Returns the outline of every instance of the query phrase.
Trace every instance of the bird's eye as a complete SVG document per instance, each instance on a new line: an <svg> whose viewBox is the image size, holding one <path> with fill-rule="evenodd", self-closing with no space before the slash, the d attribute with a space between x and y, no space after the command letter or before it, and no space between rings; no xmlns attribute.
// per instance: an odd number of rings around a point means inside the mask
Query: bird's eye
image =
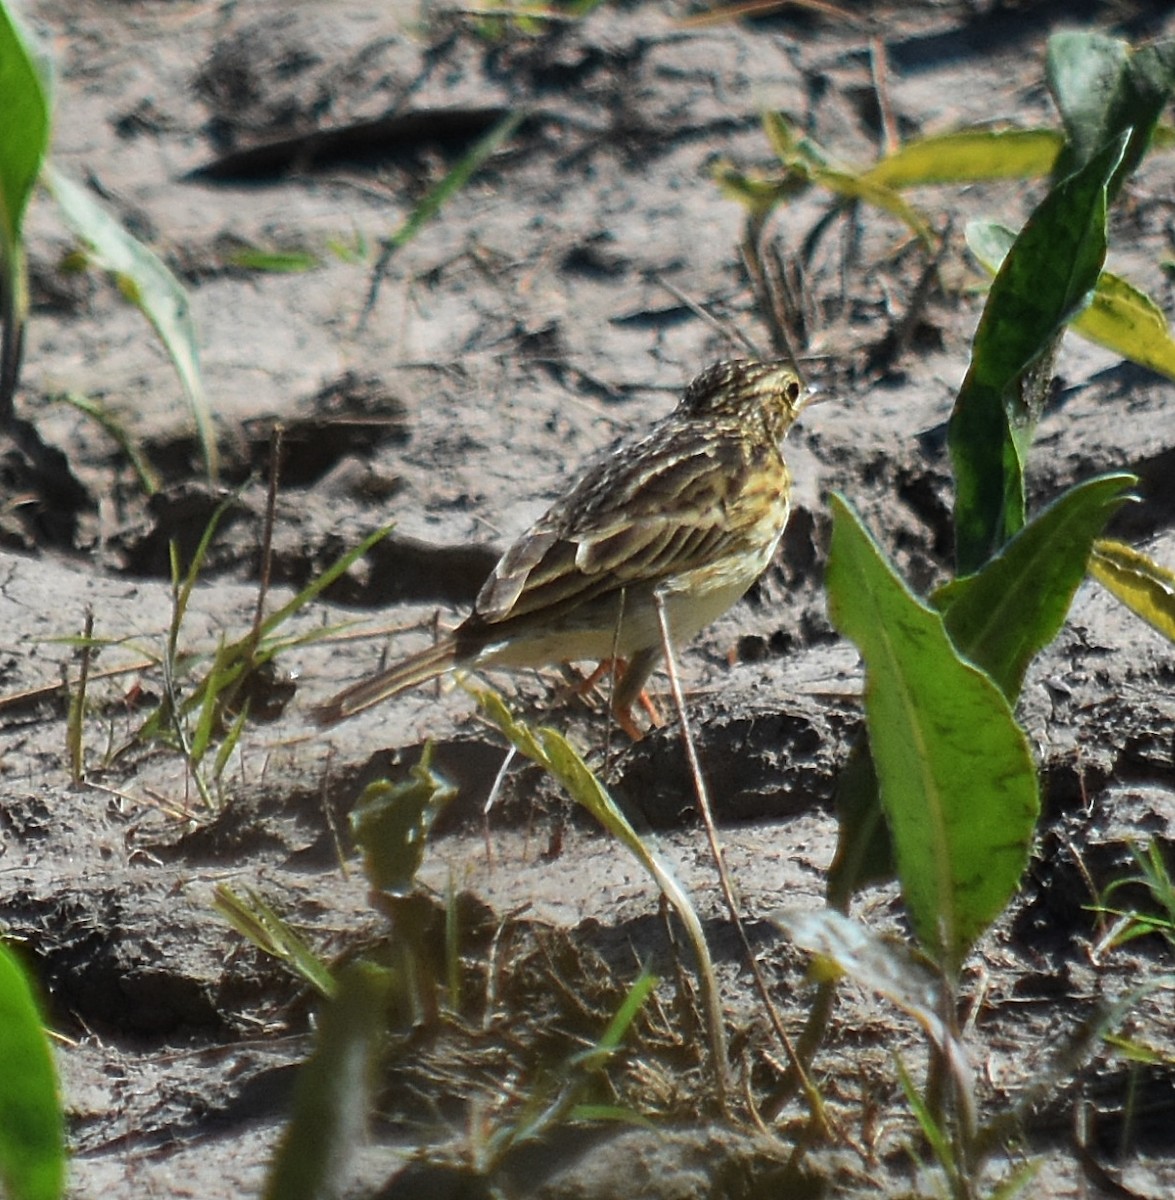
<svg viewBox="0 0 1175 1200"><path fill-rule="evenodd" d="M800 384L797 379L793 378L787 382L785 389L785 393L789 401L794 404L799 399L800 391Z"/></svg>

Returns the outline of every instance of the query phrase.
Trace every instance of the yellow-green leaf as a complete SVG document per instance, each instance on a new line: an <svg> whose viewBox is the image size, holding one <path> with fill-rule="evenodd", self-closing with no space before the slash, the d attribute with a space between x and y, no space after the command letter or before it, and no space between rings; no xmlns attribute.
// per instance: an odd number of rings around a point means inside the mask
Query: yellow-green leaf
<svg viewBox="0 0 1175 1200"><path fill-rule="evenodd" d="M1104 539L1095 542L1089 565L1090 573L1127 607L1171 641L1175 643L1175 574L1125 543Z"/></svg>
<svg viewBox="0 0 1175 1200"><path fill-rule="evenodd" d="M1169 378L1175 379L1175 343L1163 311L1147 294L1119 276L1103 271L1099 277L1091 304L1071 324L1075 332Z"/></svg>
<svg viewBox="0 0 1175 1200"><path fill-rule="evenodd" d="M1064 141L1059 131L1041 129L1021 130L970 129L924 138L908 143L863 173L871 182L894 189L935 184L1046 176L1050 172Z"/></svg>

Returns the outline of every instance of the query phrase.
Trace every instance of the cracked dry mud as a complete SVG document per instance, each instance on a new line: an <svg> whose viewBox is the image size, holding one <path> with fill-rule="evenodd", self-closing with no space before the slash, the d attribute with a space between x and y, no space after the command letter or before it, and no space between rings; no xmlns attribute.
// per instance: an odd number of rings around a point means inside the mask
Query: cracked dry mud
<svg viewBox="0 0 1175 1200"><path fill-rule="evenodd" d="M621 3L531 37L397 4L33 2L30 15L58 61L55 158L160 251L190 287L229 485L239 486L183 623L181 646L205 651L248 628L256 602L270 430L279 419L288 431L272 556L275 605L383 522L396 530L294 627L349 621L390 635L307 644L281 656L297 687L275 720L250 725L224 776L220 811L204 811L176 755L128 743L162 684L141 662L161 651L171 615L167 540L192 548L219 499L202 484L193 435L161 348L107 282L58 269L70 241L43 196L28 221L34 300L19 405L84 489L42 493L14 448L0 464L0 678L5 696L44 688L0 710L0 918L42 983L56 1029L73 1152L71 1196L258 1194L310 1036L310 998L210 911L216 885L257 889L330 957L382 933L346 839L346 815L364 779L414 763L426 738L461 794L429 849L421 877L435 898L459 888L472 975L497 963L501 1007L491 1032L456 1027L397 1061L347 1195L488 1195L459 1166L510 1086L523 1088L556 1034L594 1038L643 960L669 981L688 972L650 886L626 856L528 770L511 775L487 823L481 812L504 755L462 689L421 689L324 735L306 717L313 703L459 616L499 550L569 482L588 453L665 412L688 377L731 347L681 299L684 294L764 346L768 337L739 259L742 213L712 182L712 165L771 166L758 113L779 108L848 161L869 162L880 143L876 35L889 66L881 93L903 137L978 120L1052 121L1040 66L1057 5L881 4L850 22L796 4L757 24L685 27L674 4ZM937 224L955 214L943 279L896 359L878 354L907 311L923 264L898 225L868 210L831 227L806 271L811 374L832 396L791 435L797 509L777 560L760 585L681 656L689 707L750 932L789 1028L799 1030L813 992L763 916L782 902L819 905L836 832L829 797L858 719L859 665L829 628L821 592L829 490L847 494L917 589L949 570L949 475L943 430L982 301L956 232L974 215L1020 222L1041 188L1011 184L918 196ZM1059 640L1034 666L1020 712L1042 762L1046 815L1023 893L974 954L965 982L984 1113L1002 1112L1099 1004L1170 969L1163 949L1144 940L1099 956L1092 893L1131 868L1130 840L1175 838L1175 679L1171 647L1087 583ZM572 1127L511 1157L492 1182L505 1197L774 1196L796 1115L785 1111L774 1138L705 1116L699 1035L676 1008L645 1033L661 1050L625 1075L627 1098L658 1113L656 1128ZM1166 1065L1134 1066L1103 1050L1023 1125L1016 1153L1042 1159L1032 1195L1170 1195L1175 1186L1173 993L1159 989L1132 1005L1128 1031L1167 1056ZM1135 470L1143 501L1120 514L1113 532L1175 562L1175 431L1167 382L1070 336L1032 465L1034 505L1100 470ZM811 1180L834 1194L909 1194L909 1124L890 1056L922 1063L917 1032L891 1009L847 986L815 1069L851 1150L813 1151ZM633 747L614 744L605 772L620 798L639 807L704 913L743 1070L768 1089L775 1056L705 853L676 731L668 726ZM1114 216L1111 262L1171 310L1172 156L1154 155ZM502 151L401 250L362 320L375 248L478 134L517 107L530 114ZM89 608L102 638L84 733L87 784L70 786L61 676ZM72 390L99 399L143 448L164 486L149 502L108 435L57 397ZM1165 4L1070 5L1066 18L1138 38L1175 31ZM826 203L808 192L779 213L768 238L791 261ZM296 275L250 272L235 263L241 247L310 250L319 265ZM551 717L603 764L604 718L564 702ZM523 711L539 712L557 679L496 679ZM864 919L884 929L901 919L890 888L861 897Z"/></svg>

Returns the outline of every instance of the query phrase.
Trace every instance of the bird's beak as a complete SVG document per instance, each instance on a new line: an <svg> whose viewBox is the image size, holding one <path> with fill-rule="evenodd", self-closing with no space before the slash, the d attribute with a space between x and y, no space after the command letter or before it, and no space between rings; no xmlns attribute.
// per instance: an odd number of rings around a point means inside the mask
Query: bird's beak
<svg viewBox="0 0 1175 1200"><path fill-rule="evenodd" d="M797 416L813 404L822 403L830 398L829 393L817 384L808 384L796 410Z"/></svg>

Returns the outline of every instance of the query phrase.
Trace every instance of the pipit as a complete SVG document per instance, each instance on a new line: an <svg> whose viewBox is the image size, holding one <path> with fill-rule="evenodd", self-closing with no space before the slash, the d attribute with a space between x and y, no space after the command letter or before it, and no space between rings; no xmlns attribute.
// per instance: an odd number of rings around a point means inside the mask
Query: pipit
<svg viewBox="0 0 1175 1200"><path fill-rule="evenodd" d="M471 615L433 646L343 690L313 712L319 724L332 724L454 668L524 668L586 660L619 660L624 664L613 690L612 709L620 725L633 737L641 736L630 711L662 654L662 635L653 595L660 594L673 645L685 644L742 596L770 563L789 516L791 483L781 444L808 397L796 374L784 364L732 361L714 364L691 381L677 407L643 436L592 460L579 481L503 554L478 595Z"/></svg>

